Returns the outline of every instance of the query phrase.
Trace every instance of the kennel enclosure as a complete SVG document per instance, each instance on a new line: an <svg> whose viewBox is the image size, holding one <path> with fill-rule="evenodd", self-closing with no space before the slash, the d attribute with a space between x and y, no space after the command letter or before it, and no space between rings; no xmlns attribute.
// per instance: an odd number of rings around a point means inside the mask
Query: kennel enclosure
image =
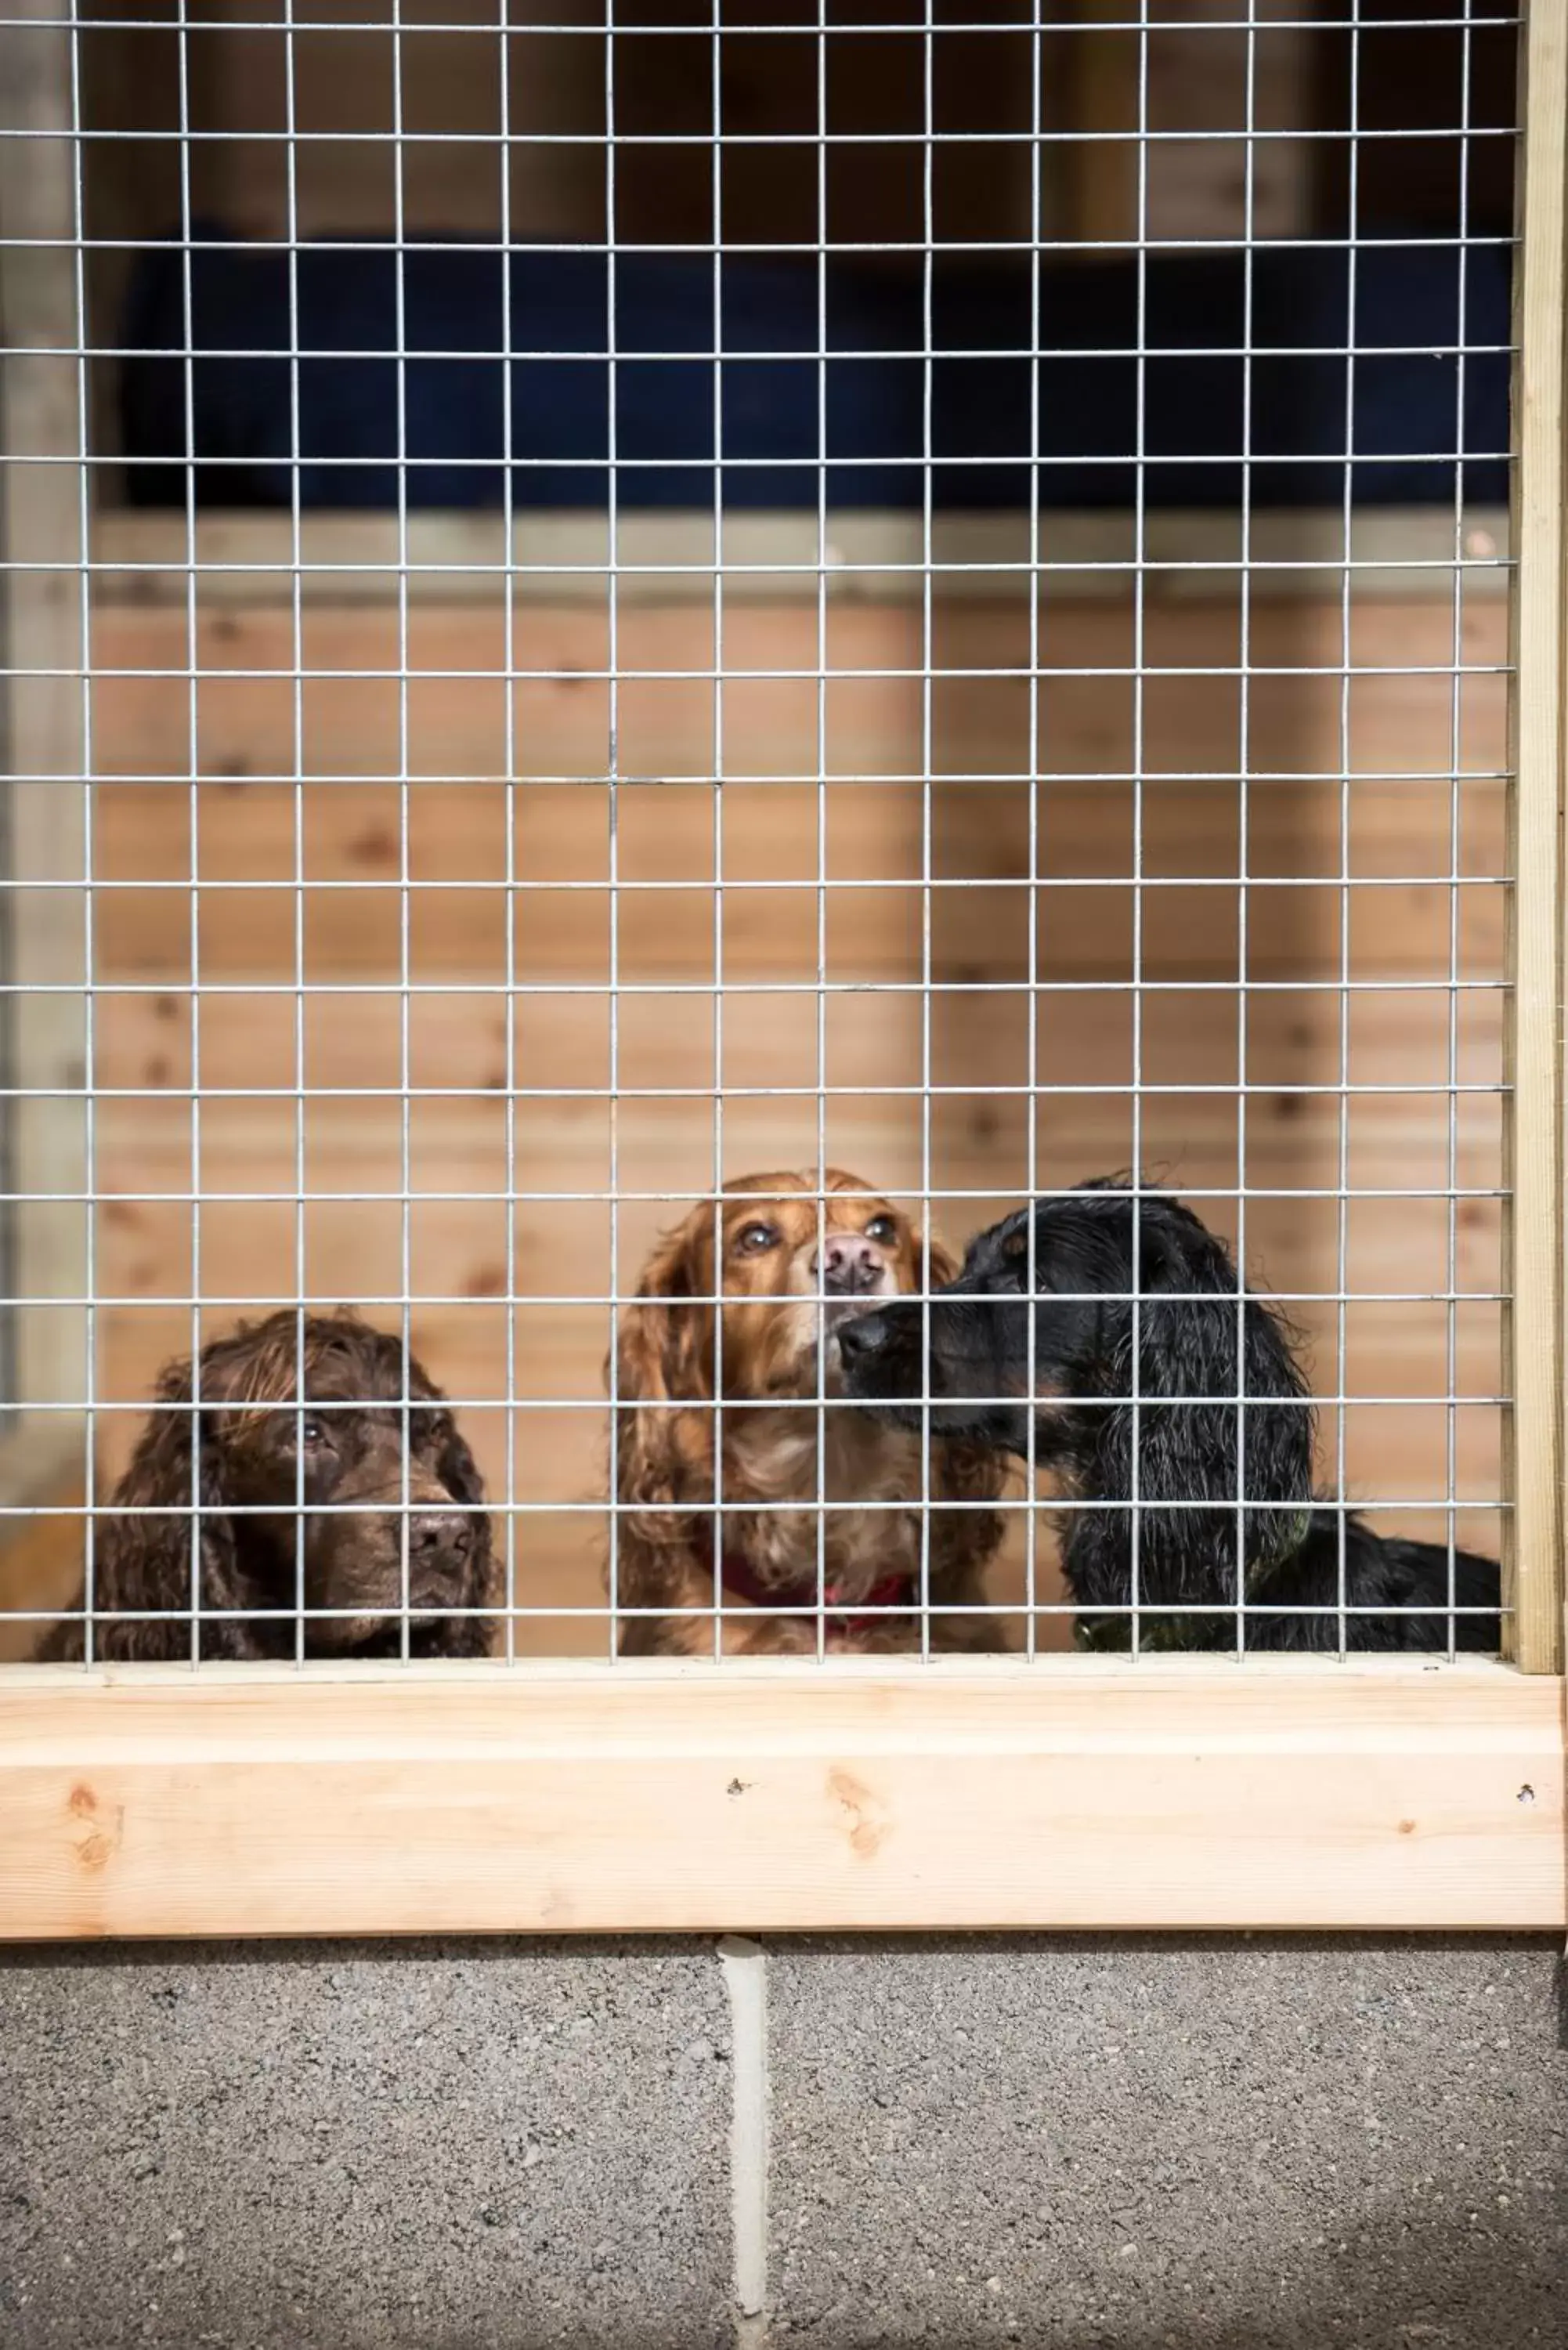
<svg viewBox="0 0 1568 2350"><path fill-rule="evenodd" d="M8 23L5 275L15 1192L21 1534L0 1564L12 1654L61 1606L163 1361L248 1308L330 1297L404 1327L462 1408L507 1544L506 1655L526 1689L110 1688L9 1675L20 1797L8 1836L34 1921L396 1924L1555 1922L1562 1904L1559 1101L1563 196L1563 16L1531 11L1520 236L1512 228L1512 22L1481 16L1098 15L481 26L472 11L119 12ZM1024 1196L1119 1166L1165 1170L1306 1329L1329 1485L1392 1525L1509 1555L1513 1668L1299 1675L1074 1660L1041 1507L1021 1506L992 1598L1039 1682L832 1662L823 1685L669 1686L617 1664L601 1572L606 1326L662 1222L744 1170L847 1164L959 1240ZM409 1882L369 1861L327 1892L306 1807L258 1820L254 1773L338 1773L346 1806L365 1802L390 1737ZM616 1816L613 1860L483 1883L494 1783L579 1852ZM154 1816L197 1755L204 1794L130 1862L101 1818ZM189 1860L239 1814L254 1864L243 1907ZM1324 1833L1270 1856L1282 1807L1308 1804ZM964 1823L999 1805L983 1856Z"/></svg>

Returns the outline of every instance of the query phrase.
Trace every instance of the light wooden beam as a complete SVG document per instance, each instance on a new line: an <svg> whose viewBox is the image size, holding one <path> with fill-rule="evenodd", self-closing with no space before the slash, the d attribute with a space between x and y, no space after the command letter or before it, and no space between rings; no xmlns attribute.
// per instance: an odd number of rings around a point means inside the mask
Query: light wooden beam
<svg viewBox="0 0 1568 2350"><path fill-rule="evenodd" d="M1563 1654L1563 931L1564 906L1563 816L1565 738L1564 634L1568 624L1564 576L1565 438L1564 367L1565 252L1568 248L1564 123L1568 114L1568 0L1531 0L1524 41L1521 246L1516 276L1515 431L1519 452L1513 540L1518 566L1513 613L1513 1021L1511 1042L1510 1358L1512 1397L1512 1538L1504 1565L1511 1570L1515 1656L1527 1672L1561 1672Z"/></svg>
<svg viewBox="0 0 1568 2350"><path fill-rule="evenodd" d="M505 521L500 512L418 512L406 518L407 569L401 567L397 515L306 512L301 520L303 571L295 570L287 512L203 512L195 529L202 610L292 608L296 592L309 607L502 604L508 554ZM832 518L826 590L834 603L921 608L928 593L942 606L1023 598L1034 547L1029 514L941 513L931 518L929 565L923 517L883 511L841 510ZM1240 590L1240 537L1235 515L1190 508L1147 515L1137 566L1130 515L1044 509L1038 519L1039 597L1053 605L1130 604L1137 586L1147 602L1235 604ZM1358 603L1452 602L1454 540L1449 508L1373 508L1354 516L1350 545ZM659 605L711 609L716 541L711 512L632 512L618 517L618 599L622 609ZM130 509L100 511L92 525L95 606L187 608L190 557L183 514ZM608 539L601 515L539 512L514 516L510 542L513 603L603 611ZM1255 513L1248 546L1251 603L1339 606L1345 554L1343 517L1336 511L1303 509ZM815 514L776 512L727 516L722 536L725 604L816 607L820 582ZM1477 507L1467 517L1465 607L1506 598L1510 581L1507 512Z"/></svg>
<svg viewBox="0 0 1568 2350"><path fill-rule="evenodd" d="M0 1675L0 1937L956 1929L1562 1929L1568 1918L1563 1812L1563 1684L1501 1669L1134 1668L1075 1660L980 1669L762 1667L501 1670L378 1678L122 1675L117 1684L42 1667Z"/></svg>

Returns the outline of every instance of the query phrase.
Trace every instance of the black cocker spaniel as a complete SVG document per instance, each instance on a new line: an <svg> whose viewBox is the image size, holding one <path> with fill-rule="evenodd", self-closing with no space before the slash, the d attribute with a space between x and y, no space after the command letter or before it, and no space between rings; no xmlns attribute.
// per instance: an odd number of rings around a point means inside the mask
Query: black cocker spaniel
<svg viewBox="0 0 1568 2350"><path fill-rule="evenodd" d="M1140 1648L1235 1650L1241 1601L1249 1650L1443 1650L1457 1649L1495 1652L1500 1645L1501 1575L1497 1562L1464 1550L1446 1546L1376 1534L1354 1511L1323 1503L1313 1492L1314 1407L1281 1314L1244 1289L1226 1245L1179 1201L1108 1178L1019 1211L975 1237L958 1279L931 1296L927 1355L920 1304L896 1301L852 1323L840 1336L847 1391L907 1427L928 1421L933 1434L980 1441L1026 1460L1055 1480L1062 1500L1063 1568L1087 1646L1127 1647L1136 1604Z"/></svg>

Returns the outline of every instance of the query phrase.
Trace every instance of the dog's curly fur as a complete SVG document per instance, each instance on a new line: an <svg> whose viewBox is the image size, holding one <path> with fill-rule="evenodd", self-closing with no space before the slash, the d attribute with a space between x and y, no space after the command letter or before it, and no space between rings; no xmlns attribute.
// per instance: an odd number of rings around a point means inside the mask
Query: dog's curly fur
<svg viewBox="0 0 1568 2350"><path fill-rule="evenodd" d="M613 1418L616 1492L621 1503L615 1586L626 1654L712 1654L716 1571L722 1558L726 1653L815 1650L820 1531L828 1646L860 1650L907 1649L919 1642L917 1606L926 1549L933 1647L982 1649L1003 1646L982 1606L982 1572L1002 1538L1001 1515L990 1509L943 1509L942 1503L994 1502L1005 1486L1005 1463L987 1446L944 1441L931 1447L928 1479L921 1441L842 1404L837 1341L848 1320L884 1295L917 1294L957 1271L953 1259L856 1177L830 1169L822 1180L800 1172L753 1176L728 1183L719 1205L702 1202L657 1244L619 1325ZM927 1491L933 1503L926 1546L920 1503ZM714 1499L749 1506L722 1512L722 1537Z"/></svg>
<svg viewBox="0 0 1568 2350"><path fill-rule="evenodd" d="M896 1421L913 1426L919 1416L908 1399L929 1394L931 1425L1027 1460L1055 1480L1062 1500L1062 1564L1086 1645L1126 1647L1136 1583L1142 1647L1233 1649L1238 1598L1246 1601L1245 1646L1261 1649L1337 1649L1341 1644L1341 1520L1343 1515L1345 1646L1354 1649L1446 1650L1449 1644L1449 1551L1441 1545L1376 1535L1357 1514L1314 1505L1314 1414L1283 1316L1244 1289L1226 1246L1177 1200L1106 1178L1010 1216L972 1241L961 1275L931 1306L929 1365L923 1360L919 1318L896 1305L857 1322L843 1344L848 1393L880 1399ZM1501 1575L1496 1562L1459 1549L1454 1555L1454 1642L1459 1649L1496 1651L1500 1638Z"/></svg>
<svg viewBox="0 0 1568 2350"><path fill-rule="evenodd" d="M296 1654L298 1574L302 1556L306 1655L399 1656L402 1652L405 1517L410 1652L421 1657L483 1656L492 1625L481 1611L498 1603L497 1575L482 1478L440 1390L401 1343L348 1313L304 1316L287 1307L202 1348L193 1406L191 1360L171 1362L160 1376L154 1409L96 1532L92 1598L95 1659L117 1660L288 1659ZM79 1619L57 1626L39 1652L44 1659L81 1659L85 1634ZM193 1652L191 1615L193 1587L200 1594L199 1645ZM410 1399L405 1474L403 1397ZM300 1412L300 1368L305 1403L337 1409Z"/></svg>

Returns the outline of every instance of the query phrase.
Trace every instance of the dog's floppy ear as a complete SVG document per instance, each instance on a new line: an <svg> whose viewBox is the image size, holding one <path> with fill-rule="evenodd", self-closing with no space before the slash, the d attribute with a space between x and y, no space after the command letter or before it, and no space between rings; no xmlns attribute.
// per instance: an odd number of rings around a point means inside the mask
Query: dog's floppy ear
<svg viewBox="0 0 1568 2350"><path fill-rule="evenodd" d="M645 1266L634 1305L621 1310L618 1336L616 1395L620 1402L712 1399L714 1389L714 1307L710 1301L715 1292L714 1203L702 1201L674 1230L663 1236Z"/></svg>
<svg viewBox="0 0 1568 2350"><path fill-rule="evenodd" d="M232 1521L226 1512L220 1447L202 1409L193 1409L190 1364L182 1361L165 1368L158 1383L154 1408L99 1526L94 1562L95 1656L129 1660L182 1658L189 1655L192 1542L199 1543L200 1652L203 1659L254 1658L261 1650L251 1628L229 1617L244 1601ZM170 1621L126 1621L128 1613L164 1610Z"/></svg>
<svg viewBox="0 0 1568 2350"><path fill-rule="evenodd" d="M438 1476L455 1502L475 1505L486 1500L485 1485L469 1445L450 1411L445 1415L438 1457ZM490 1607L497 1597L492 1520L488 1510L474 1508L471 1513L472 1540L460 1604L466 1608ZM453 1620L443 1654L483 1656L489 1652L493 1627L486 1617L465 1616Z"/></svg>
<svg viewBox="0 0 1568 2350"><path fill-rule="evenodd" d="M635 1304L621 1311L618 1337L612 1445L618 1500L636 1510L620 1521L619 1593L626 1603L640 1605L658 1585L659 1555L688 1537L690 1510L711 1500L713 1492L715 1308L708 1300L715 1294L714 1202L699 1202L680 1226L663 1237L645 1268Z"/></svg>
<svg viewBox="0 0 1568 2350"><path fill-rule="evenodd" d="M1243 1414L1244 1490L1250 1503L1265 1504L1249 1517L1249 1564L1267 1564L1297 1549L1304 1533L1304 1514L1313 1503L1316 1421L1309 1382L1296 1356L1283 1314L1260 1298L1249 1295L1242 1326L1242 1392L1255 1400Z"/></svg>
<svg viewBox="0 0 1568 2350"><path fill-rule="evenodd" d="M1236 1590L1235 1542L1238 1501L1243 1501L1244 1567L1249 1574L1288 1554L1299 1542L1312 1492L1314 1422L1305 1379L1289 1344L1282 1319L1262 1300L1245 1293L1225 1244L1177 1203L1144 1200L1139 1211L1137 1482L1132 1483L1134 1409L1129 1403L1110 1417L1109 1444L1120 1453L1114 1487L1138 1501L1140 1589L1151 1602L1212 1595L1217 1580L1228 1597ZM1132 1309L1127 1306L1118 1390L1130 1394Z"/></svg>

